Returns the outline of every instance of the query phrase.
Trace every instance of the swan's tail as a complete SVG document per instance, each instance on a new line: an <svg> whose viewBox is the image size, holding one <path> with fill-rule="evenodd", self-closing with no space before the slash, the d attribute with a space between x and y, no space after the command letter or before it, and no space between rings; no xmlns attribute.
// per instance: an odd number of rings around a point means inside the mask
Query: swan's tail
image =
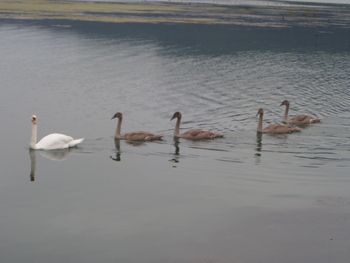
<svg viewBox="0 0 350 263"><path fill-rule="evenodd" d="M85 139L83 138L79 138L81 139L76 139L70 142L69 143L69 147L73 147L80 143Z"/></svg>
<svg viewBox="0 0 350 263"><path fill-rule="evenodd" d="M165 136L166 136L166 134L163 134L159 135L155 135L146 137L145 140L158 140Z"/></svg>
<svg viewBox="0 0 350 263"><path fill-rule="evenodd" d="M301 131L301 128L297 127L290 127L290 132L296 132Z"/></svg>
<svg viewBox="0 0 350 263"><path fill-rule="evenodd" d="M227 134L215 133L214 133L211 138L214 138L223 137Z"/></svg>
<svg viewBox="0 0 350 263"><path fill-rule="evenodd" d="M310 118L310 123L320 122L323 118L312 118L311 120Z"/></svg>

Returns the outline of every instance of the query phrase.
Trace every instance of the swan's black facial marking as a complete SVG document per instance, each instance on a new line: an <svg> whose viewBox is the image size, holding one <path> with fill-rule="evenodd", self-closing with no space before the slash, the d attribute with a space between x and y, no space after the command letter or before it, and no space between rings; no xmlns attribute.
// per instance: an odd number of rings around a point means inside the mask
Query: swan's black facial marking
<svg viewBox="0 0 350 263"><path fill-rule="evenodd" d="M36 116L34 115L32 115L31 121L35 124L36 124Z"/></svg>

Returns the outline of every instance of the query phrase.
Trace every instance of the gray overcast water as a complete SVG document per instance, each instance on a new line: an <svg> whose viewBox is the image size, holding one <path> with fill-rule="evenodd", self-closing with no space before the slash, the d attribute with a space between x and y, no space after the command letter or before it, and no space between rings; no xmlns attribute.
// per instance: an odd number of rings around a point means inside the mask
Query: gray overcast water
<svg viewBox="0 0 350 263"><path fill-rule="evenodd" d="M183 263L222 262L257 263L274 262L343 263L349 261L350 155L350 76L349 29L336 27L320 28L301 27L279 29L205 25L124 24L67 21L30 21L2 20L0 26L0 86L1 90L0 187L0 252L1 262L62 262ZM290 116L307 113L324 119L321 123L304 126L301 132L281 135L257 134L257 110L261 107L265 108L264 125L281 122L284 108L279 106L285 98L291 101ZM32 113L37 115L38 139L52 132L59 132L86 140L75 149L56 151L29 151ZM193 141L173 138L174 121L169 121L175 110L183 113L182 130L199 127L228 134L222 139ZM122 133L137 130L168 134L163 140L150 142L115 141L113 135L118 121L110 119L118 110L124 114Z"/></svg>

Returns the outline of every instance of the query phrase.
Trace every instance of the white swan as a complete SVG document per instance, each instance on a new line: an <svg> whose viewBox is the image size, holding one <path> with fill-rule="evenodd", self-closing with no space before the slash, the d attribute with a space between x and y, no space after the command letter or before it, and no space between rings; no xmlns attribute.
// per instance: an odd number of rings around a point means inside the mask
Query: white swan
<svg viewBox="0 0 350 263"><path fill-rule="evenodd" d="M177 120L174 131L174 135L175 137L179 137L187 139L211 139L225 136L225 134L218 133L214 133L208 130L202 129L192 129L188 130L185 132L180 134L180 126L182 115L180 112L175 112L171 120L177 118Z"/></svg>
<svg viewBox="0 0 350 263"><path fill-rule="evenodd" d="M258 132L267 133L275 133L273 134L282 133L289 133L297 131L300 131L301 129L296 127L292 127L287 125L281 124L272 124L264 128L262 127L264 110L262 109L264 108L260 108L256 116L259 115L259 118L257 130Z"/></svg>
<svg viewBox="0 0 350 263"><path fill-rule="evenodd" d="M290 119L288 119L288 115L290 104L291 103L287 100L285 100L281 103L280 107L281 106L285 105L286 106L284 115L282 121L287 123L302 124L319 122L323 119L321 118L315 118L311 116L306 114L298 115Z"/></svg>
<svg viewBox="0 0 350 263"><path fill-rule="evenodd" d="M123 135L119 134L121 133L121 126L123 117L122 113L118 112L110 119L118 118L118 122L117 127L115 133L115 138L120 139L135 141L145 141L158 140L165 136L165 134L156 135L145 131L139 131L131 132Z"/></svg>
<svg viewBox="0 0 350 263"><path fill-rule="evenodd" d="M80 143L85 139L83 138L74 140L72 137L62 134L55 133L51 134L48 135L44 137L37 143L36 144L37 138L37 119L35 115L32 115L31 119L32 123L32 134L30 142L30 148L33 149L51 150L56 149L63 149L73 147Z"/></svg>

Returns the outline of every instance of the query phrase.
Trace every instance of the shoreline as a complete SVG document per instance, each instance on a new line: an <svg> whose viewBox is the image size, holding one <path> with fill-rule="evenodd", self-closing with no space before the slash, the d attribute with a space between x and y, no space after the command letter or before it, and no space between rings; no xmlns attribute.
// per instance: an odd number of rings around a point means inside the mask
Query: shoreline
<svg viewBox="0 0 350 263"><path fill-rule="evenodd" d="M107 22L122 23L132 22L135 23L156 23L179 24L221 24L260 27L264 27L281 28L299 26L312 27L328 27L333 26L345 28L350 28L350 8L335 4L330 8L324 8L324 5L308 4L302 4L283 6L225 5L203 4L194 3L189 4L157 2L128 3L68 1L32 0L19 0L14 2L6 0L0 0L0 19L33 20L51 19Z"/></svg>

